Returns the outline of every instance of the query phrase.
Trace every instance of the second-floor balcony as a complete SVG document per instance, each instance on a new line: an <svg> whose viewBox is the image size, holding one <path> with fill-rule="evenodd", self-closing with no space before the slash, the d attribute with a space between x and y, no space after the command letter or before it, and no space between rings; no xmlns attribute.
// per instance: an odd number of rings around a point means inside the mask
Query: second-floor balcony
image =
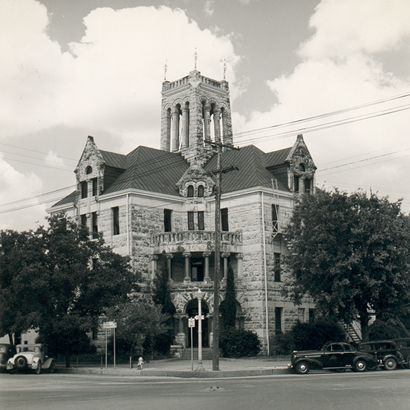
<svg viewBox="0 0 410 410"><path fill-rule="evenodd" d="M203 252L210 252L214 251L215 237L215 231L195 230L191 230L187 231L161 232L152 236L152 241L154 248L154 253ZM225 231L220 233L221 247L221 251L226 252L242 252L242 235L240 231L232 232Z"/></svg>

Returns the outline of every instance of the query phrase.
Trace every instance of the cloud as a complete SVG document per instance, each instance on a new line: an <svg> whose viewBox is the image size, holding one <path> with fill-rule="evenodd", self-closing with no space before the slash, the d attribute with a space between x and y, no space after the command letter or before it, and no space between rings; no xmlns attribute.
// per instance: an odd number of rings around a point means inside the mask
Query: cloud
<svg viewBox="0 0 410 410"><path fill-rule="evenodd" d="M64 160L55 153L54 151L50 150L47 155L45 159L46 164L54 167L57 166L61 167L65 165Z"/></svg>
<svg viewBox="0 0 410 410"><path fill-rule="evenodd" d="M357 52L374 53L404 45L410 34L410 26L408 22L410 14L410 2L406 0L362 0L358 2L354 0L339 1L335 0L322 0L316 8L315 12L310 21L310 27L314 29L316 33L300 48L300 54L307 58L338 57L336 58L348 57Z"/></svg>
<svg viewBox="0 0 410 410"><path fill-rule="evenodd" d="M406 16L410 15L410 3L405 0L388 2L376 0L358 2L351 0L342 1L323 0L317 7L310 21L315 33L299 46L299 53L303 60L290 73L266 82L277 100L270 109L263 112L253 112L237 130L253 129L307 117L395 96L410 91L410 81L385 70L379 53L394 47L402 54L404 62L410 57L406 44L410 31ZM400 182L406 180L410 169L408 158L410 118L409 111L401 112L314 132L304 131L305 139L318 166L317 180L321 184L333 185L352 190L362 187L397 197L403 195L410 198L410 190ZM410 103L409 98L357 110L306 123L271 129L264 132L243 134L238 141L257 143L264 150L272 150L293 144L296 134L303 131L303 126L310 126L370 113ZM362 163L321 172L319 169L364 159ZM370 161L365 158L396 151L403 152ZM290 136L278 135L282 131L293 131ZM410 201L405 206L410 211Z"/></svg>
<svg viewBox="0 0 410 410"><path fill-rule="evenodd" d="M139 144L152 145L153 140L159 144L160 88L164 73L164 62L168 63L168 78L172 80L185 76L194 66L194 49L198 49L198 69L207 75L217 79L222 78L222 58L230 60L228 75L231 81L235 81L234 68L239 59L234 50L230 37L201 28L181 10L164 7L139 7L116 10L109 8L99 8L92 11L84 18L85 34L79 42L71 43L69 52L62 52L60 47L47 36L48 17L46 8L33 0L4 0L0 6L0 53L7 56L0 68L0 125L4 136L18 135L60 125L103 131L110 133L118 139L118 149L132 149Z"/></svg>
<svg viewBox="0 0 410 410"><path fill-rule="evenodd" d="M211 16L213 15L215 10L214 11L214 7L215 1L213 0L206 0L204 4L204 9L205 13L209 16Z"/></svg>
<svg viewBox="0 0 410 410"><path fill-rule="evenodd" d="M43 190L43 183L38 176L31 172L26 174L19 172L3 159L3 157L0 153L0 173L1 177L0 182L0 229L26 229L34 226L36 220L42 220L44 215L45 206L39 204L38 199L33 197ZM21 199L25 199L30 198L22 202L15 202ZM29 205L37 205L33 207L25 207Z"/></svg>

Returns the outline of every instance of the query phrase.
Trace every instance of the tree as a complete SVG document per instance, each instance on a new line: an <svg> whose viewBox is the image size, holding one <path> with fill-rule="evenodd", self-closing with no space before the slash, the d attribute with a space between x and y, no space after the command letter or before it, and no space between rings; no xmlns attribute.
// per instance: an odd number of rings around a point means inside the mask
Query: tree
<svg viewBox="0 0 410 410"><path fill-rule="evenodd" d="M151 340L156 336L165 332L166 328L165 324L167 316L161 313L161 308L139 297L134 296L132 300L113 307L107 311L107 317L111 320L117 321L117 329L116 334L119 348L125 350L130 357L136 354L142 354L144 344L147 340Z"/></svg>
<svg viewBox="0 0 410 410"><path fill-rule="evenodd" d="M401 201L389 202L387 198L380 198L372 193L368 196L360 191L350 195L337 191L333 192L318 191L316 195L304 195L296 205L291 221L285 233L290 254L284 260L291 274L293 298L299 303L303 295L308 294L313 297L319 310L326 315L350 323L357 318L361 322L363 340L367 339L369 317L370 313L395 315L400 313L409 301L410 257L410 226L409 219L401 213Z"/></svg>
<svg viewBox="0 0 410 410"><path fill-rule="evenodd" d="M2 250L9 260L7 275L13 279L10 289L10 298L7 302L7 309L13 312L13 329L22 331L31 328L39 329L41 340L47 344L50 352L54 354L65 354L66 366L70 366L71 355L78 352L78 346L84 345L86 331L97 328L99 317L107 307L120 303L127 298L127 294L132 290L136 277L130 270L127 259L115 253L99 238L95 240L89 239L88 230L78 226L72 221L60 216L48 217L49 227L43 227L20 236L20 240L15 241L16 246L7 250ZM20 256L20 261L14 260ZM20 249L15 248L20 244Z"/></svg>
<svg viewBox="0 0 410 410"><path fill-rule="evenodd" d="M164 323L165 327L163 332L155 336L152 341L153 346L155 350L162 354L168 354L169 350L174 338L173 316L175 315L176 311L175 307L172 302L168 278L168 274L166 270L159 270L156 275L153 282L153 300L156 306L160 306L161 313L167 316Z"/></svg>
<svg viewBox="0 0 410 410"><path fill-rule="evenodd" d="M222 319L223 326L226 331L230 329L235 328L236 320L236 296L234 278L234 274L231 266L229 265L227 276L225 296L225 299L221 306L220 310Z"/></svg>

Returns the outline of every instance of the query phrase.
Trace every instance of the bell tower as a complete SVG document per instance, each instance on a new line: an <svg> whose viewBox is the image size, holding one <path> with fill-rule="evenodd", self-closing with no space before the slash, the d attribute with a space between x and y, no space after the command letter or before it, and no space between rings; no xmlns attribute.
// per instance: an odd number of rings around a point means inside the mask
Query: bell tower
<svg viewBox="0 0 410 410"><path fill-rule="evenodd" d="M162 85L161 141L161 149L173 152L180 152L190 163L194 162L205 163L212 154L212 146L206 142L214 141L232 145L232 132L229 87L227 80L218 81L204 76L195 69L187 76L172 82L165 80Z"/></svg>

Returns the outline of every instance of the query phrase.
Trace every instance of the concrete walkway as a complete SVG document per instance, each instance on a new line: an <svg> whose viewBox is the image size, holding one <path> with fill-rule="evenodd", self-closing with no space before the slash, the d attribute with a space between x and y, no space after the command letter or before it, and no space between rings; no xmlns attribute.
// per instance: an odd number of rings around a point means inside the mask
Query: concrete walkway
<svg viewBox="0 0 410 410"><path fill-rule="evenodd" d="M220 358L220 371L212 371L212 361L208 360L204 361L201 369L195 359L192 372L191 361L186 360L174 359L155 360L145 363L142 371L125 365L118 365L114 369L111 363L108 368L79 366L68 369L59 366L56 371L60 373L79 374L98 374L105 375L159 377L157 376L191 378L204 378L231 377L252 376L278 374L283 373L285 374L289 372L288 368L289 358L275 358L257 357L253 358L228 359Z"/></svg>

